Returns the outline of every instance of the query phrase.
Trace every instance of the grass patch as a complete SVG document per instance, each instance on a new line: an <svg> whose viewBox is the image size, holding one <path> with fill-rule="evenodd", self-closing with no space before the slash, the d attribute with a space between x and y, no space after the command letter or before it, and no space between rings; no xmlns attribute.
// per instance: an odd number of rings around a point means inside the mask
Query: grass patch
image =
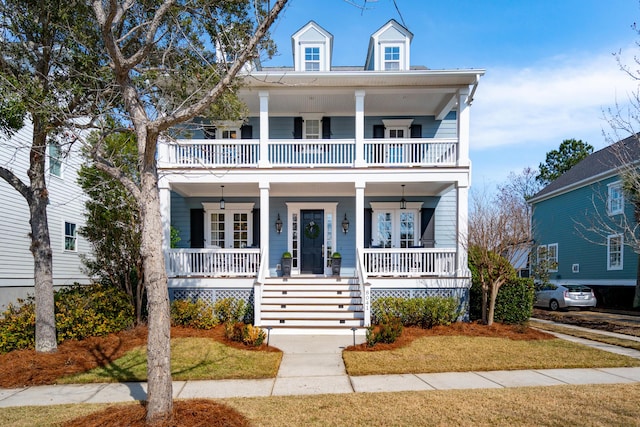
<svg viewBox="0 0 640 427"><path fill-rule="evenodd" d="M174 338L171 342L172 363L172 380L187 380L248 379L271 378L275 377L283 354L279 352L261 352L238 349L207 338ZM146 346L133 349L122 357L103 367L96 368L86 372L58 379L57 383L81 383L147 381Z"/></svg>
<svg viewBox="0 0 640 427"><path fill-rule="evenodd" d="M576 337L604 343L627 348L638 350L640 351L640 342L626 339L619 338L592 332L585 331L563 326L538 322L532 324L533 327L547 331L555 332Z"/></svg>
<svg viewBox="0 0 640 427"><path fill-rule="evenodd" d="M244 415L256 426L358 426L362 425L391 426L409 425L416 426L449 425L498 426L517 426L566 425L595 426L609 425L624 426L637 426L640 415L640 384L532 387L503 389L430 391L389 393L367 393L223 399L219 401L230 406ZM0 424L19 427L36 425L45 427L57 425L62 421L113 405L60 405L45 407L0 408Z"/></svg>
<svg viewBox="0 0 640 427"><path fill-rule="evenodd" d="M343 357L348 374L356 376L361 375L413 373L451 372L529 369L573 368L640 366L640 360L603 351L558 339L542 340L514 340L493 337L431 336L417 339L407 346L391 350L373 351L343 351Z"/></svg>

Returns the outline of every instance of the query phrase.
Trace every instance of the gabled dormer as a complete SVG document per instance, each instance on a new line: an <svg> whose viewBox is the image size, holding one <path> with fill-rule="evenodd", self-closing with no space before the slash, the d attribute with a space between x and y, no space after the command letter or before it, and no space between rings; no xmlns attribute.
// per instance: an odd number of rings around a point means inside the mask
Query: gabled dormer
<svg viewBox="0 0 640 427"><path fill-rule="evenodd" d="M405 71L410 69L410 45L413 35L410 31L396 21L392 19L385 24L371 36L365 66L365 70L385 71Z"/></svg>
<svg viewBox="0 0 640 427"><path fill-rule="evenodd" d="M328 32L313 21L310 21L292 36L292 46L295 71L330 71L333 36Z"/></svg>

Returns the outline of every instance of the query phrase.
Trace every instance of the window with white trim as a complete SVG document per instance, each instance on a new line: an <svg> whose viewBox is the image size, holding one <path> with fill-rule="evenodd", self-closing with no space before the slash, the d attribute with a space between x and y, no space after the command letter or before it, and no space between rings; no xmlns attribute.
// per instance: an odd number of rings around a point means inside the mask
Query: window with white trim
<svg viewBox="0 0 640 427"><path fill-rule="evenodd" d="M49 173L54 176L62 178L63 165L62 158L63 160L62 151L60 145L56 142L50 142L48 146L49 162Z"/></svg>
<svg viewBox="0 0 640 427"><path fill-rule="evenodd" d="M226 203L225 210L221 210L218 203L203 203L205 210L205 246L215 248L245 248L253 245L252 236L253 217L252 213L253 207L253 203Z"/></svg>
<svg viewBox="0 0 640 427"><path fill-rule="evenodd" d="M384 46L384 71L396 71L400 70L400 46Z"/></svg>
<svg viewBox="0 0 640 427"><path fill-rule="evenodd" d="M558 272L558 246L557 242L552 244L544 245L539 245L537 248L537 262L539 267L543 267L546 271L551 272Z"/></svg>
<svg viewBox="0 0 640 427"><path fill-rule="evenodd" d="M408 209L400 209L399 206L390 207L388 203L371 203L374 210L372 218L372 246L387 248L408 248L419 245L419 231L420 227L419 220L419 210L422 203L415 203L407 202Z"/></svg>
<svg viewBox="0 0 640 427"><path fill-rule="evenodd" d="M64 222L64 251L77 252L77 227L75 223L68 222Z"/></svg>
<svg viewBox="0 0 640 427"><path fill-rule="evenodd" d="M620 181L608 184L608 193L607 204L608 214L611 215L622 214L624 206L624 195L622 187L622 183Z"/></svg>
<svg viewBox="0 0 640 427"><path fill-rule="evenodd" d="M321 56L320 51L320 46L310 46L304 48L304 67L305 71L320 71Z"/></svg>
<svg viewBox="0 0 640 427"><path fill-rule="evenodd" d="M607 238L607 270L623 270L623 236L619 234L609 235Z"/></svg>
<svg viewBox="0 0 640 427"><path fill-rule="evenodd" d="M321 127L319 119L304 119L304 139L320 139L321 135Z"/></svg>

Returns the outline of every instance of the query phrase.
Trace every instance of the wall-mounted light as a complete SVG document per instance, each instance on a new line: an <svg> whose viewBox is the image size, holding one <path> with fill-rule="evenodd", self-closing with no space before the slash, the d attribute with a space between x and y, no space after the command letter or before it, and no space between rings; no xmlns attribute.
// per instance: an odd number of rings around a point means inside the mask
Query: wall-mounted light
<svg viewBox="0 0 640 427"><path fill-rule="evenodd" d="M221 196L220 203L219 205L221 210L224 210L225 208L225 202L223 193L224 189L224 185L221 185Z"/></svg>
<svg viewBox="0 0 640 427"><path fill-rule="evenodd" d="M348 231L350 223L349 222L347 218L346 214L345 212L344 218L342 221L341 226L342 224L343 233L345 233L345 235Z"/></svg>
<svg viewBox="0 0 640 427"><path fill-rule="evenodd" d="M280 234L282 231L283 223L280 217L279 213L278 212L277 218L275 222L275 229L278 234Z"/></svg>
<svg viewBox="0 0 640 427"><path fill-rule="evenodd" d="M404 196L404 192L405 186L406 185L402 184L402 197L400 200L400 209L406 209L406 200Z"/></svg>

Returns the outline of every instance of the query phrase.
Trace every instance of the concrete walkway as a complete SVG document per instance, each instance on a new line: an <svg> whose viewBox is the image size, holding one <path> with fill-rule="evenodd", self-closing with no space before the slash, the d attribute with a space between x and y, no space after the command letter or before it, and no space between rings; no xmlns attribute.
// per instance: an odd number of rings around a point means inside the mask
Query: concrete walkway
<svg viewBox="0 0 640 427"><path fill-rule="evenodd" d="M173 381L174 398L213 398L300 395L334 393L415 391L536 386L630 383L640 382L640 367L583 369L563 369L415 374L358 376L347 376L341 355L342 349L354 343L351 336L303 336L272 335L270 344L283 350L283 359L276 378L256 380ZM115 383L104 384L35 386L13 389L0 389L0 407L61 404L68 403L106 403L144 400L146 396L146 383ZM561 335L563 338L589 345L605 350L640 358L640 352Z"/></svg>

